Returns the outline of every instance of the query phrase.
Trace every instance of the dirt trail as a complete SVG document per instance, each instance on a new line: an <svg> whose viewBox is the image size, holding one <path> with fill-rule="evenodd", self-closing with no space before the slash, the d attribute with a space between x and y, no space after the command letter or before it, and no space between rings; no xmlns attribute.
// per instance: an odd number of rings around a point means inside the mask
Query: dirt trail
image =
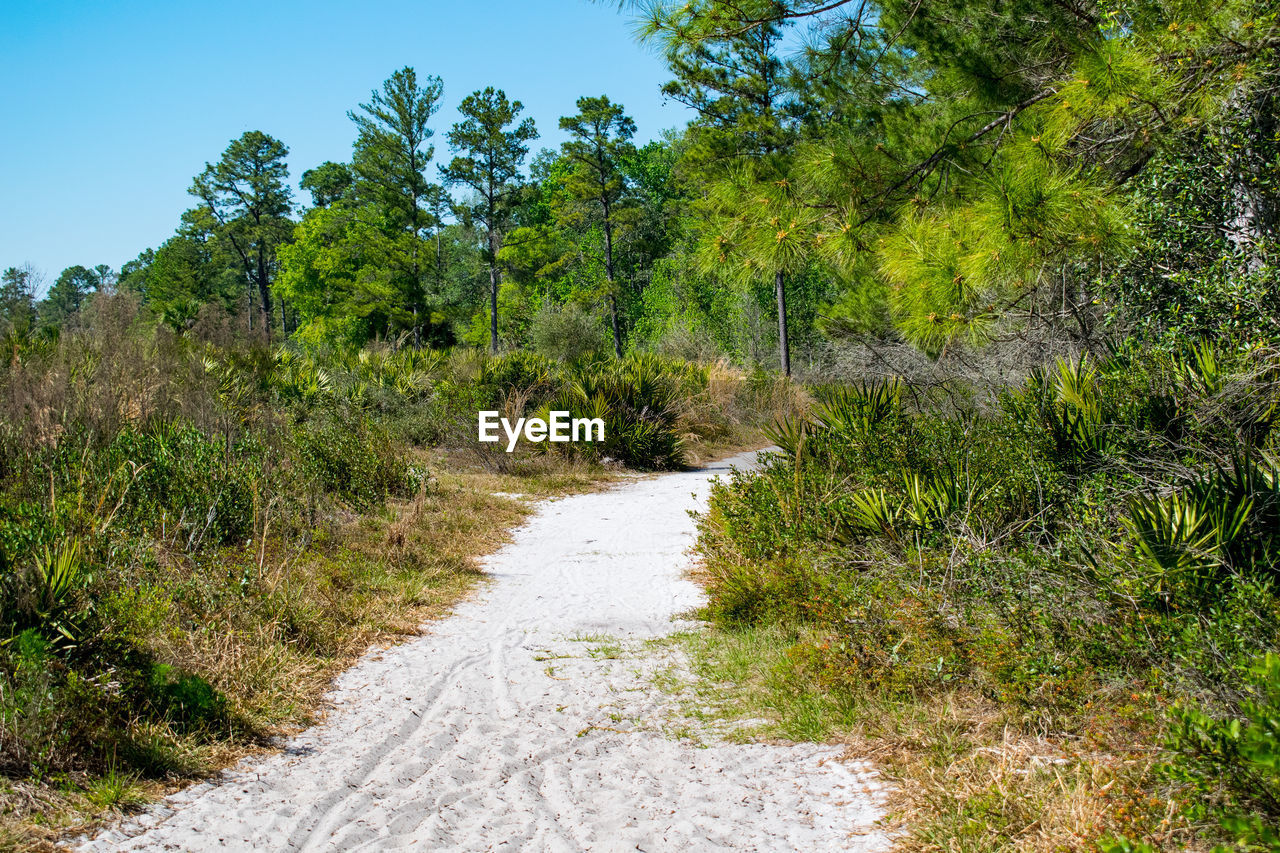
<svg viewBox="0 0 1280 853"><path fill-rule="evenodd" d="M686 510L703 505L712 478L749 461L749 454L698 470L629 481L607 491L546 502L506 547L485 562L493 582L418 639L367 656L338 679L331 697L335 706L323 723L292 739L281 753L247 760L213 782L192 786L139 817L82 845L82 850L528 850L532 851L883 850L889 842L871 826L880 815L875 777L870 769L834 760L840 750L826 746L716 745L705 748L663 736L648 725L660 711L643 658L610 656L612 637L631 643L676 631L672 616L698 604L701 591L682 577L694 528Z"/></svg>

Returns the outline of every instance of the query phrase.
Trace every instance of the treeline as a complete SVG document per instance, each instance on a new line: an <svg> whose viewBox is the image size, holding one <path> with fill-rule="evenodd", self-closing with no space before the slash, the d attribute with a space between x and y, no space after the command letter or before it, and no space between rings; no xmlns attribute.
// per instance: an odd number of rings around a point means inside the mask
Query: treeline
<svg viewBox="0 0 1280 853"><path fill-rule="evenodd" d="M302 343L349 347L383 339L434 347L469 344L499 351L533 345L553 356L623 355L645 322L644 287L679 240L678 135L637 147L634 125L622 107L603 96L579 98L576 113L559 121L569 138L558 151L544 149L529 161L530 145L540 137L532 119L520 117L524 106L493 86L470 94L458 107L463 118L444 134L451 156L436 156L434 118L442 99L443 83L407 67L394 74L350 115L357 133L350 162L326 162L302 173L299 185L311 202L299 205L290 182L286 144L260 131L246 132L195 177L189 191L197 200L170 239L125 264L118 274L104 267L67 269L43 301L37 303L38 275L28 268L7 271L3 318L17 335L56 330L96 290L132 292L166 324L182 332L215 315L235 316L238 333L263 342L292 337Z"/></svg>
<svg viewBox="0 0 1280 853"><path fill-rule="evenodd" d="M442 80L401 68L350 113L356 135L350 161L322 163L301 173L309 205L294 196L284 143L260 131L245 133L193 179L195 202L172 237L119 270L69 268L37 308L30 271L8 270L3 311L13 329L56 326L97 286L132 291L175 329L189 329L210 312L234 313L245 335L347 346L401 337L413 345L532 348L557 357L652 349L789 367L789 349L799 346L812 366L831 367L815 354L844 346L911 349L942 361L1017 342L1031 345L1027 368L1045 351L1102 350L1106 341L1130 333L1155 341L1216 334L1224 324L1252 340L1274 340L1280 325L1273 264L1275 208L1269 194L1277 160L1272 16L1264 3L1038 10L1031 17L1005 10L801 3L645 4L641 14L644 37L663 52L673 76L662 93L694 109L690 124L640 146L625 108L606 97L582 97L558 125L569 137L559 148L531 153L540 133L518 100L491 86L461 99L461 120L446 130L433 121L445 94Z"/></svg>

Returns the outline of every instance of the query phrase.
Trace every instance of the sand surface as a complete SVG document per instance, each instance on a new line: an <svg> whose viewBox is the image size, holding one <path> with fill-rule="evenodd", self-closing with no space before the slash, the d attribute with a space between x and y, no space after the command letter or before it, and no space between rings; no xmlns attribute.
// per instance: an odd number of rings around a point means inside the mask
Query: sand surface
<svg viewBox="0 0 1280 853"><path fill-rule="evenodd" d="M193 786L80 846L84 850L486 850L519 851L884 850L890 844L872 824L881 816L876 776L869 767L838 761L839 748L819 745L699 745L664 735L656 722L670 702L649 684L653 663L640 651L617 655L617 646L642 650L643 641L687 626L672 619L700 602L700 589L683 577L695 528L687 511L702 506L712 478L754 457L748 454L702 469L628 481L607 491L544 502L508 546L485 561L493 581L420 637L368 655L336 681L325 721L290 740L279 754L248 759L213 781Z"/></svg>

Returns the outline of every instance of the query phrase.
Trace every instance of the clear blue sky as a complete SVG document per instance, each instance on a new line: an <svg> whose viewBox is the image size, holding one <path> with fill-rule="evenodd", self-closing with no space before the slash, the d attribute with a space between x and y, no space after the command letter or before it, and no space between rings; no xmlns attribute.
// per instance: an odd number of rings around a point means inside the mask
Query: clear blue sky
<svg viewBox="0 0 1280 853"><path fill-rule="evenodd" d="M348 160L355 129L346 114L397 68L407 65L444 79L444 103L434 122L437 163L447 151L442 133L457 119L455 107L467 93L492 84L524 103L543 136L532 149L560 144L557 117L572 113L577 96L605 94L628 108L644 140L688 120L684 107L663 100L658 88L668 77L659 58L633 40L631 22L612 5L575 0L501 0L338 3L334 0L222 0L218 2L83 2L0 0L0 110L5 126L0 136L0 268L30 262L52 280L66 265L119 265L168 238L193 200L185 191L206 161L215 160L231 139L252 128L271 133L290 147L291 178L298 201L309 199L296 186L301 172L326 160Z"/></svg>

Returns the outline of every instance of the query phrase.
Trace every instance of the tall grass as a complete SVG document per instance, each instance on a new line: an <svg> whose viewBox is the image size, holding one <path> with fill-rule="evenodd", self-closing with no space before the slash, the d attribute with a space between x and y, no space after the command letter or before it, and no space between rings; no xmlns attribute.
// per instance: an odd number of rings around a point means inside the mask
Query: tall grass
<svg viewBox="0 0 1280 853"><path fill-rule="evenodd" d="M305 723L330 676L377 638L409 632L460 596L476 577L471 558L490 549L526 510L494 492L544 494L582 487L605 475L605 459L645 469L686 465L690 453L743 439L752 383L722 367L712 369L646 357L561 364L519 352L496 358L470 351L438 352L383 344L358 351L265 347L238 342L214 324L180 335L157 323L131 297L102 295L57 337L16 338L0 370L0 771L17 786L0 794L0 837L52 836L37 824L72 824L100 810L127 807L158 782L195 776L276 733ZM602 414L608 425L605 445L523 446L497 459L476 443L476 411L495 408L526 417L552 405Z"/></svg>
<svg viewBox="0 0 1280 853"><path fill-rule="evenodd" d="M760 469L717 486L700 524L699 548L710 599L705 613L729 636L783 636L785 659L791 694L818 689L832 708L862 707L919 734L916 746L893 761L912 799L912 849L1050 849L1056 831L1090 842L1119 845L1237 842L1245 849L1265 849L1280 814L1265 793L1277 784L1274 746L1261 747L1279 703L1262 663L1280 644L1276 434L1278 356L1270 351L1237 352L1200 345L1183 353L1117 352L1104 359L1060 360L984 408L912 409L896 384L817 390L814 405L775 424L770 434L781 450ZM930 696L950 696L958 714L984 721L938 775L927 772L939 733L920 732L913 709L936 706ZM1016 757L1022 742L1040 742L1053 761L1049 773L981 759L983 749ZM804 714L774 691L774 726L802 732ZM1018 777L1048 785L1011 819ZM1110 779L1126 796L1080 799ZM770 683L757 672L728 683Z"/></svg>

